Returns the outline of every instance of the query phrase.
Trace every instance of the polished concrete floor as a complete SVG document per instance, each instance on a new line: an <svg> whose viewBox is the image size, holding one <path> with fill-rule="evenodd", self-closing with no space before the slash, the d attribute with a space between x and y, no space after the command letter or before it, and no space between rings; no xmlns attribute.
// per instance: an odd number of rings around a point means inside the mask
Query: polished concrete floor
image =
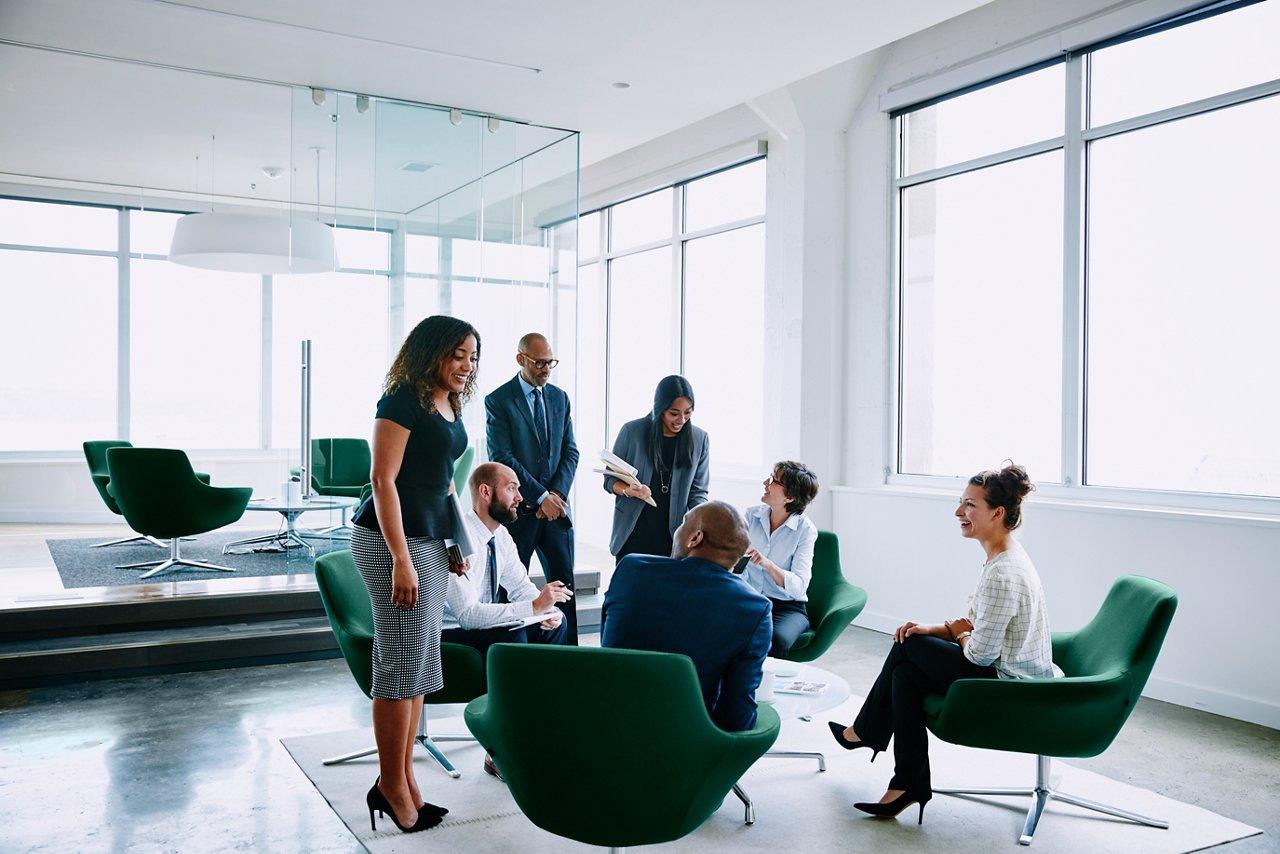
<svg viewBox="0 0 1280 854"><path fill-rule="evenodd" d="M272 666L127 679L0 693L0 852L356 852L363 851L278 743L282 737L347 729L369 725L369 702L354 685L341 659ZM1078 763L1085 767L1264 828L1265 834L1223 846L1228 854L1280 851L1280 732L1146 699L1140 703L1117 742L1101 757ZM889 639L875 632L852 627L820 663L844 676L855 689L870 682ZM448 778L424 760L420 776L429 799L448 805Z"/></svg>
<svg viewBox="0 0 1280 854"><path fill-rule="evenodd" d="M279 743L280 738L369 726L369 701L359 692L341 659L138 678L0 692L0 852L358 852L362 850ZM1223 846L1231 854L1280 853L1280 732L1156 701L1142 700L1114 745L1100 757L1078 762L1081 766L1263 828L1265 834ZM0 621L6 607L57 606L58 597L75 596L90 600L211 595L233 587L281 583L267 579L175 581L136 586L64 591L43 541L49 536L117 536L121 526L0 525ZM885 635L852 627L823 658L821 665L841 674L858 693L873 680L889 642ZM420 781L447 806L448 778L424 761ZM604 554L600 569L612 569Z"/></svg>

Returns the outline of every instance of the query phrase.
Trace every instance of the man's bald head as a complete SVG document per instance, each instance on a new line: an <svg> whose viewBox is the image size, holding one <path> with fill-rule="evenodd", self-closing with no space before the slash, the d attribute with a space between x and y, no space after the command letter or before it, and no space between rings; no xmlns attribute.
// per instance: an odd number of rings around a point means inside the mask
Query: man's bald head
<svg viewBox="0 0 1280 854"><path fill-rule="evenodd" d="M688 512L673 539L673 557L700 557L716 563L728 569L745 553L749 544L748 533L745 521L735 508L725 502L711 501L698 506Z"/></svg>

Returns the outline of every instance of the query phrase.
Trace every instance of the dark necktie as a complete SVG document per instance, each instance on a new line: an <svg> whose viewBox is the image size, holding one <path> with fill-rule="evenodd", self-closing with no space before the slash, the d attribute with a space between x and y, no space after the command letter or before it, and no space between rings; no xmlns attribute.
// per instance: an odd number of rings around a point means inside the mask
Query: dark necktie
<svg viewBox="0 0 1280 854"><path fill-rule="evenodd" d="M541 388L534 388L533 417L536 437L544 454L549 450L545 410L544 408Z"/></svg>
<svg viewBox="0 0 1280 854"><path fill-rule="evenodd" d="M497 603L499 600L498 589L498 572L496 560L496 548L495 550L496 537L491 537L488 542L487 553L487 569L489 580L490 603Z"/></svg>

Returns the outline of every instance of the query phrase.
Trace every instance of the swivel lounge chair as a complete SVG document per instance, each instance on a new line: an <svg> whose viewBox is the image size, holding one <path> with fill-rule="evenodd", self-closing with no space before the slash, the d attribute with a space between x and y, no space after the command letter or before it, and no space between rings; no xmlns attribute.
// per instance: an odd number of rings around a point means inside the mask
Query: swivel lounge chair
<svg viewBox="0 0 1280 854"><path fill-rule="evenodd" d="M357 684L366 696L371 696L373 644L373 616L367 589L354 563L349 549L323 555L316 560L315 569L318 590L332 629L344 658ZM442 665L446 685L439 691L426 695L416 739L452 778L458 778L460 774L436 742L476 740L470 736L458 735L430 736L427 730L427 711L430 704L465 703L483 694L486 690L484 660L478 651L468 646L446 642L441 644ZM324 760L323 765L333 765L376 754L376 746Z"/></svg>
<svg viewBox="0 0 1280 854"><path fill-rule="evenodd" d="M812 662L827 651L864 608L868 598L865 590L852 584L845 578L840 560L838 536L830 531L819 531L815 548L806 607L811 628L800 635L787 654L787 660L798 662ZM767 755L773 757L802 757L816 759L820 771L826 771L825 756L820 752L798 751L770 751Z"/></svg>
<svg viewBox="0 0 1280 854"><path fill-rule="evenodd" d="M146 579L168 570L189 567L196 569L235 572L233 568L183 558L180 553L181 538L212 531L237 521L245 511L253 489L246 487L213 487L201 481L193 470L185 453L180 450L152 448L114 447L106 451L109 479L109 490L130 527L141 534L169 541L170 553L168 559L121 565L118 569L154 567L139 577Z"/></svg>
<svg viewBox="0 0 1280 854"><path fill-rule="evenodd" d="M371 467L371 451L368 441L362 438L326 438L311 440L312 488L317 495L358 498L366 485L370 483ZM306 532L303 536L314 537L349 536L351 531L347 521L348 507L341 510L341 523L321 530ZM300 471L296 468L292 470L295 475Z"/></svg>
<svg viewBox="0 0 1280 854"><path fill-rule="evenodd" d="M1050 789L1050 757L1093 757L1103 752L1114 740L1136 703L1155 663L1177 605L1176 593L1161 582L1133 575L1117 578L1096 616L1080 631L1053 634L1053 660L1064 671L1065 679L967 679L954 682L945 695L928 695L924 702L927 726L941 740L965 746L1037 754L1037 774L1034 788L934 788L934 793L1032 797L1019 843L1029 846L1047 802L1053 799L1156 828L1168 828L1167 822Z"/></svg>
<svg viewBox="0 0 1280 854"><path fill-rule="evenodd" d="M696 830L717 809L749 767L775 742L781 724L772 707L760 706L755 728L737 733L720 730L707 713L694 665L688 657L670 653L585 647L496 644L487 657L489 693L468 704L464 720L499 767L518 806L534 824L558 836L612 849L674 841ZM547 734L561 730L566 720L574 721L574 737L557 744L554 753L557 785L548 787ZM546 673L557 673L556 690L547 690Z"/></svg>
<svg viewBox="0 0 1280 854"><path fill-rule="evenodd" d="M106 451L114 447L132 447L132 443L121 440L91 440L83 443L83 448L93 482L108 509L116 515L122 515L120 508L109 490L110 477L107 466ZM167 544L154 537L138 534L133 536L92 545L93 548L141 542L146 542L158 547L167 547ZM208 474L197 472L196 476L207 484L211 480Z"/></svg>

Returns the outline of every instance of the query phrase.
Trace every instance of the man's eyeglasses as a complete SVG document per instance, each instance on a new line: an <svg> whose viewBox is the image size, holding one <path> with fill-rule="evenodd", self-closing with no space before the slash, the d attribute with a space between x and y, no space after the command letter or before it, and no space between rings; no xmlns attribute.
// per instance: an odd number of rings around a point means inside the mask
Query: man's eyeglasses
<svg viewBox="0 0 1280 854"><path fill-rule="evenodd" d="M534 359L522 353L521 356L526 362L534 365L539 369L553 369L558 365L560 360L554 358L550 359Z"/></svg>

